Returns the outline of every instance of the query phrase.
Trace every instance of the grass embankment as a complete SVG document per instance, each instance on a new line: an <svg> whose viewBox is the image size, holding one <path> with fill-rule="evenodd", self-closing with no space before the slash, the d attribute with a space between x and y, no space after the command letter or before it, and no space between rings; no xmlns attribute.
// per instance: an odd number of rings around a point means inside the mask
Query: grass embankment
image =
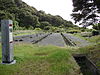
<svg viewBox="0 0 100 75"><path fill-rule="evenodd" d="M16 45L15 43L14 52L15 58L13 59L17 60L17 63L13 65L6 65L0 64L0 75L81 75L80 73L79 66L78 66L73 58L70 53L69 49L56 47L54 46L39 47L31 44L26 44L20 43L22 44L17 43ZM1 58L1 52L0 54L0 60Z"/></svg>
<svg viewBox="0 0 100 75"><path fill-rule="evenodd" d="M89 37L88 36L92 34L85 34L77 33L73 35L75 36L88 41L92 43L96 43L100 42L100 35ZM86 36L88 37L84 37L84 35Z"/></svg>
<svg viewBox="0 0 100 75"><path fill-rule="evenodd" d="M85 47L81 47L77 49L73 49L75 50L71 52L75 54L80 53L78 54L82 53L80 54L86 54L96 65L100 70L100 35L96 36L91 36L93 37L87 38L83 37L78 34L78 36L76 33L77 36L87 40L88 41L92 43L91 45Z"/></svg>
<svg viewBox="0 0 100 75"><path fill-rule="evenodd" d="M98 43L90 46L79 48L79 53L86 54L96 65L100 70L100 43Z"/></svg>
<svg viewBox="0 0 100 75"><path fill-rule="evenodd" d="M89 41L93 43L99 43L100 41L100 35L96 36L93 36L87 39Z"/></svg>

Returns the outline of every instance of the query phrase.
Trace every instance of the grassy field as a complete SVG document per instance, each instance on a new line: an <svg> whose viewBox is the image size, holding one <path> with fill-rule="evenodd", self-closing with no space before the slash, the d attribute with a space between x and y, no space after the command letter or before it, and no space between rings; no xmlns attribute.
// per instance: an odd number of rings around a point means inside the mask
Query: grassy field
<svg viewBox="0 0 100 75"><path fill-rule="evenodd" d="M53 46L49 46L41 47L40 45L40 47L36 45L29 44L17 43L16 45L15 43L14 50L14 55L16 56L13 58L17 60L17 63L13 65L6 65L0 64L0 75L81 75L79 68L79 66L78 66L73 58L70 53L69 48L68 49L64 48L61 48ZM1 50L0 52L0 60L1 58Z"/></svg>
<svg viewBox="0 0 100 75"><path fill-rule="evenodd" d="M29 35L39 33L45 33L41 30L42 31L36 30L17 30L13 32L13 35L16 36Z"/></svg>

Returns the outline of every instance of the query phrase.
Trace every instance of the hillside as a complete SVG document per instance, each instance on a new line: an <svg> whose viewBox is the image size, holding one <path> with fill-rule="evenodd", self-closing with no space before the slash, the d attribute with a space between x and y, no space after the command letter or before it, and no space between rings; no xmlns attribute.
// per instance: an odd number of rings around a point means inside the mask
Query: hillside
<svg viewBox="0 0 100 75"><path fill-rule="evenodd" d="M10 19L14 21L14 25L15 25L14 27L16 30L18 26L27 28L27 29L31 27L32 28L40 28L46 30L48 30L53 27L67 28L72 27L78 27L74 25L73 24L71 21L67 21L63 19L63 18L58 15L54 16L50 14L46 14L45 12L41 10L39 11L35 8L28 5L24 2L20 0L0 0L0 20L3 19Z"/></svg>

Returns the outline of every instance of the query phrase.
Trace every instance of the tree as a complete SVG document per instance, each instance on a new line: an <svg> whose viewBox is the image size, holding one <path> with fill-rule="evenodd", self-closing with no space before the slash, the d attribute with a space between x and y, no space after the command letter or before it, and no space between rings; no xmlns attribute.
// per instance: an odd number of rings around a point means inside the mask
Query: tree
<svg viewBox="0 0 100 75"><path fill-rule="evenodd" d="M98 20L99 16L98 14L100 13L100 0L72 0L73 2L74 10L73 8L73 13L71 15L72 17L75 21L75 23L80 22L80 26L81 25L87 26L95 24Z"/></svg>
<svg viewBox="0 0 100 75"><path fill-rule="evenodd" d="M8 19L15 20L15 19L14 15L9 13L10 12L4 11L0 11L0 20L4 19Z"/></svg>
<svg viewBox="0 0 100 75"><path fill-rule="evenodd" d="M63 28L67 28L75 26L72 24L72 22L65 20L60 16L58 15L54 15L56 16L49 14L47 14L42 10L39 11L33 7L32 7L28 5L24 2L21 0L0 0L0 20L3 19L10 19L14 21L16 23L14 23L15 25L14 29L27 29L32 28L30 29L34 28L32 29L38 28L40 27L41 29L48 30L52 29L52 27ZM18 25L17 23L18 21Z"/></svg>
<svg viewBox="0 0 100 75"><path fill-rule="evenodd" d="M50 26L52 26L49 22L45 21L43 22L41 22L40 28L42 29L46 29Z"/></svg>
<svg viewBox="0 0 100 75"><path fill-rule="evenodd" d="M14 24L13 27L14 30L18 30L19 28L18 22L16 21L14 21L13 24Z"/></svg>
<svg viewBox="0 0 100 75"><path fill-rule="evenodd" d="M16 5L18 6L22 5L22 0L14 0Z"/></svg>

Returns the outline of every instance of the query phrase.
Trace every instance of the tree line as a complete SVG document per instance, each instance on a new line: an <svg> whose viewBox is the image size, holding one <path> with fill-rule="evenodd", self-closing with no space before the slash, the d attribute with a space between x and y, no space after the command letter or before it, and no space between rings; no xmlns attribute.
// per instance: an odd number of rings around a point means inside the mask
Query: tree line
<svg viewBox="0 0 100 75"><path fill-rule="evenodd" d="M24 2L20 0L0 0L0 20L5 19L10 19L14 21L14 29L22 29L20 28L25 29L27 29L32 28L30 29L40 28L44 30L47 30L57 28L64 28L68 29L69 27L73 28L75 27L79 27L75 25L70 21L64 20L61 16L57 15L54 15L56 16L50 14L46 14L43 10L38 11L37 9L33 7L28 5Z"/></svg>

